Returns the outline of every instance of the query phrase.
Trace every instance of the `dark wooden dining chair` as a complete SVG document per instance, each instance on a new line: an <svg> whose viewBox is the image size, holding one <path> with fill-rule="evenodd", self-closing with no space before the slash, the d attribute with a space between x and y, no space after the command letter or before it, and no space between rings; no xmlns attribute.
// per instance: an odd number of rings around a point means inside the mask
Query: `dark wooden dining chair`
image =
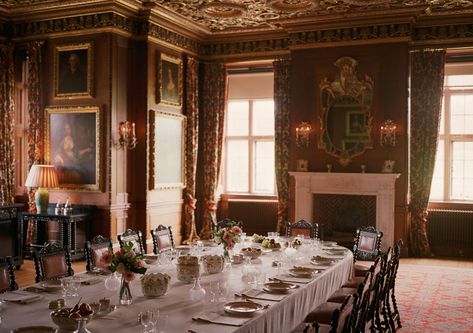
<svg viewBox="0 0 473 333"><path fill-rule="evenodd" d="M123 234L119 235L118 236L118 240L121 248L127 243L132 242L133 244L133 248L136 253L143 254L143 255L146 253L144 247L142 235L142 231L135 231L131 229L127 229Z"/></svg>
<svg viewBox="0 0 473 333"><path fill-rule="evenodd" d="M17 290L18 286L15 280L15 275L14 271L11 257L3 257L5 258L0 258L0 293L2 293L6 291L10 291Z"/></svg>
<svg viewBox="0 0 473 333"><path fill-rule="evenodd" d="M174 248L174 244L171 226L167 227L163 225L159 225L156 229L151 229L151 234L153 242L153 250L154 254L158 254L161 252L171 250Z"/></svg>
<svg viewBox="0 0 473 333"><path fill-rule="evenodd" d="M368 226L366 227L358 228L356 232L355 242L353 248L353 255L355 266L355 276L364 276L369 269L369 265L356 264L356 261L375 261L378 256L381 252L380 249L383 233L377 230L372 226Z"/></svg>
<svg viewBox="0 0 473 333"><path fill-rule="evenodd" d="M85 248L86 262L86 270L90 272L97 268L103 268L108 265L102 262L101 258L105 252L109 251L113 251L112 246L111 240L100 235L96 235L92 240L86 242Z"/></svg>
<svg viewBox="0 0 473 333"><path fill-rule="evenodd" d="M68 247L62 247L56 242L45 243L43 248L38 252L34 252L33 254L36 276L35 281L38 282L48 280L53 280L68 276L72 276L74 272L72 268L71 261L70 251Z"/></svg>
<svg viewBox="0 0 473 333"><path fill-rule="evenodd" d="M316 223L310 223L304 220L300 220L298 221L293 223L289 222L286 223L286 235L287 237L291 237L299 235L303 235L306 237L312 238L314 239L318 237L318 224Z"/></svg>

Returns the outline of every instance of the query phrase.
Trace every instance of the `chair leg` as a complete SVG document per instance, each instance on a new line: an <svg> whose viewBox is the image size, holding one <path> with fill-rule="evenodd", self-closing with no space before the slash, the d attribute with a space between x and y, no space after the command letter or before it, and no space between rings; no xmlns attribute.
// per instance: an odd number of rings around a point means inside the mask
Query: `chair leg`
<svg viewBox="0 0 473 333"><path fill-rule="evenodd" d="M393 318L394 316L398 327L396 328L400 328L402 327L401 323L400 316L397 305L395 294L395 290L394 285L391 290L391 296L393 307L394 312L393 313Z"/></svg>

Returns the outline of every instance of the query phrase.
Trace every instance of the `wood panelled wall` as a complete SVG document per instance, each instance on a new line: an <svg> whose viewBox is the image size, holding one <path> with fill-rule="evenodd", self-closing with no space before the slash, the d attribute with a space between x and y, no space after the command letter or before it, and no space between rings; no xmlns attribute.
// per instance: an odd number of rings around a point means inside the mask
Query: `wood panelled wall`
<svg viewBox="0 0 473 333"><path fill-rule="evenodd" d="M408 64L409 55L407 43L384 44L319 48L295 51L291 55L293 62L291 102L291 124L292 130L290 151L291 155L291 162L290 169L295 171L297 159L305 159L309 161L309 171L316 172L325 172L327 163L333 166L332 172L361 172L361 165L366 165L366 172L380 173L384 160L391 159L396 161L395 172L402 174L396 183L396 206L395 217L396 221L395 240L406 235L407 210L408 134L407 130L408 100ZM373 139L373 149L369 149L363 154L354 158L348 166L344 167L335 158L317 147L317 143L319 132L319 119L322 115L319 93L319 85L322 79L326 77L330 80L334 80L338 72L334 64L337 59L344 56L348 56L358 60L357 75L360 80L367 74L374 80L374 95L372 111L373 119L372 135ZM379 130L382 122L387 119L395 120L397 127L397 142L395 147L385 148L381 147L379 141L380 134ZM297 147L295 140L295 128L302 121L309 121L314 129L309 148Z"/></svg>

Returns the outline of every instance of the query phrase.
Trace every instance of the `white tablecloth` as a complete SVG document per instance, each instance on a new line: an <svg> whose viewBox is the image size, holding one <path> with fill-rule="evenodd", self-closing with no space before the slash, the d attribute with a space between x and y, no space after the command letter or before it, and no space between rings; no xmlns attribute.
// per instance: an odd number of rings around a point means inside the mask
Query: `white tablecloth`
<svg viewBox="0 0 473 333"><path fill-rule="evenodd" d="M162 314L168 314L167 333L194 331L199 333L252 332L291 332L304 318L307 313L325 300L346 281L351 277L353 268L353 258L351 252L347 251L345 257L321 273L311 282L307 284L303 284L280 302L275 302L260 300L258 302L271 305L266 309L256 314L243 326L239 327L202 323L191 320L198 314L213 308L220 309L223 303L210 303L208 297L201 301L195 302L190 300L188 290L193 286L177 281L174 266L149 265L149 272L163 271L172 276L170 288L165 296L154 299L145 299L142 294L139 279L132 282L133 305L127 306L120 306L113 312L105 316L93 319L86 327L93 333L106 332L120 333L137 332L142 332L143 328L138 322L138 315L141 311L158 308ZM14 328L33 325L39 325L54 326L48 307L48 302L61 297L61 290L54 293L40 293L43 297L40 301L24 304L6 303L3 310L0 314L3 318L3 322L0 326L0 332L8 332ZM204 288L208 287L211 281L227 281L227 287L234 292L240 292L249 287L241 278L242 263L226 269L220 274L208 275L202 274L201 283ZM110 291L106 290L103 282L97 284L82 286L79 291L83 302L95 302L104 297L110 298L114 305L118 300L118 291ZM273 254L263 254L258 261L262 271L266 273L268 278L277 274L276 269L270 266L274 259ZM77 302L77 299L67 299L66 302Z"/></svg>

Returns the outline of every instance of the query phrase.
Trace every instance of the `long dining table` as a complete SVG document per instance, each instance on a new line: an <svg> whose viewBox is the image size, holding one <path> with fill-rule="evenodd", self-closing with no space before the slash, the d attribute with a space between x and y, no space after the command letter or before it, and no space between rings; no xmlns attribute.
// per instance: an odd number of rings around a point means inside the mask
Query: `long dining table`
<svg viewBox="0 0 473 333"><path fill-rule="evenodd" d="M347 250L341 255L333 256L333 264L321 267L314 266L309 259L314 255L327 255L316 248L312 253L305 251L304 255L294 252L289 258L276 252L263 253L258 259L252 261L252 265L260 271L267 280L276 278L301 283L293 283L299 287L292 290L280 300L275 301L256 299L252 300L267 306L246 318L240 318L236 325L213 323L201 319L215 318L218 323L218 316L226 316L223 307L226 302L241 300L240 294L245 291L249 291L249 286L242 278L243 264L233 264L217 274L201 274L201 284L208 294L201 301L191 301L189 291L193 284L186 284L177 280L175 264L152 264L148 266L148 272L162 272L170 275L171 279L168 291L165 295L158 298L145 298L142 293L139 278L131 283L131 291L133 298L133 304L126 306L117 306L113 312L93 317L87 325L87 329L94 333L103 332L125 333L132 332L144 332L138 319L140 312L152 309L159 309L161 315L167 315L166 333L183 332L205 333L256 332L291 332L313 308L322 303L335 291L353 275L353 256L351 251ZM19 327L41 325L55 327L50 317L48 302L62 297L60 289L53 292L40 292L41 299L25 304L6 301L0 314L4 320L0 325L0 332L6 332ZM105 276L97 276L100 281L79 287L81 302L93 303L108 297L113 305L118 303L118 291L107 290L104 285ZM311 279L294 279L286 273L293 265L312 267L318 269ZM210 302L209 286L218 281L227 286L226 301ZM282 268L274 267L274 261L283 259L284 264ZM77 298L66 299L66 306L78 301ZM90 279L90 274L83 273L84 280Z"/></svg>

